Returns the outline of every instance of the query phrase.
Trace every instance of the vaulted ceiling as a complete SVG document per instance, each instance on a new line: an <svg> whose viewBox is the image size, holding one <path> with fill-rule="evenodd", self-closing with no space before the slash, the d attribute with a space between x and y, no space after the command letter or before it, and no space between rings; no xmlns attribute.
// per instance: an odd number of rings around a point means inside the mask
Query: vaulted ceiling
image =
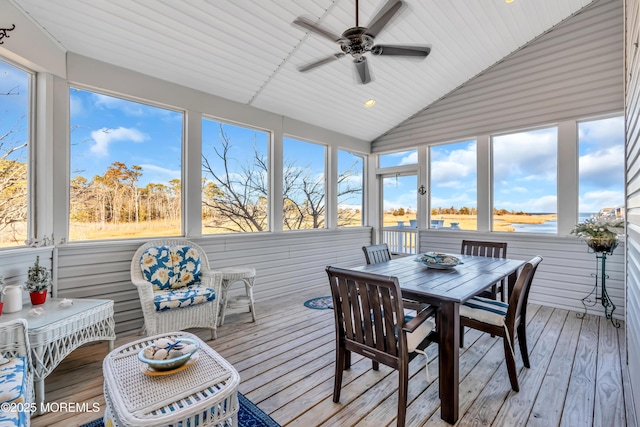
<svg viewBox="0 0 640 427"><path fill-rule="evenodd" d="M374 81L358 85L351 56L346 56L304 73L297 71L299 67L340 52L338 44L291 24L297 17L303 16L337 35L355 24L355 0L91 0L10 0L66 50L248 105L366 140L374 140L473 77L590 4L593 0L488 0L406 0L400 10L376 37L375 44L431 46L432 50L427 59L419 60L366 54ZM387 0L359 0L359 26L366 26L383 6ZM365 108L363 104L370 97L377 101L373 108Z"/></svg>

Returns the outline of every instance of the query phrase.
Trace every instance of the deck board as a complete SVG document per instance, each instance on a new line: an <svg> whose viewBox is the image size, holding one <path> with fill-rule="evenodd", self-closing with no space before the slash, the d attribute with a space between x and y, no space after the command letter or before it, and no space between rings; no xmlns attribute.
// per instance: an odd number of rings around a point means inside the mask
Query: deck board
<svg viewBox="0 0 640 427"><path fill-rule="evenodd" d="M465 345L460 351L460 426L482 425L573 426L593 425L624 426L631 410L624 400L629 388L625 357L624 330L616 330L607 319L589 315L580 320L573 312L530 304L528 312L528 341L532 368L524 369L516 343L516 362L521 390L518 394L511 391L505 364L501 339L469 329L465 332ZM397 372L383 366L376 372L372 370L370 361L354 354L351 369L344 373L340 403L332 402L335 348L332 310L310 310L301 303L314 296L303 292L286 300L265 301L257 306L258 322L253 324L248 313L230 314L219 329L217 340L206 342L238 368L242 381L238 389L283 426L395 426L397 406ZM95 413L55 412L32 418L32 427L78 426L101 416L105 406L102 390L101 362L107 351L106 343L85 346L72 352L45 382L47 401L97 404L101 410ZM425 357L419 354L410 364L407 418L407 426L447 426L440 418L438 363L437 345L428 347L430 383L425 380ZM138 335L117 337L116 346L138 339ZM194 330L201 338L208 340L208 330Z"/></svg>

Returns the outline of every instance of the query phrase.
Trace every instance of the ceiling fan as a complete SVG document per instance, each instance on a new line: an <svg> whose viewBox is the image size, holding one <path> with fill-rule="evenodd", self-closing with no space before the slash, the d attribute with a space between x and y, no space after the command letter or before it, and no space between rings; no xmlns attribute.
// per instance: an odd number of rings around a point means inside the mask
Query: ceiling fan
<svg viewBox="0 0 640 427"><path fill-rule="evenodd" d="M342 51L320 60L311 63L298 68L299 71L304 72L311 70L317 67L334 61L348 54L352 56L360 83L366 84L372 81L366 57L364 55L368 52L377 55L399 56L425 58L430 52L432 48L425 46L410 46L374 44L374 39L386 25L401 8L405 2L398 0L389 0L372 20L367 27L359 27L358 0L354 4L356 9L355 20L355 26L347 29L340 35L335 34L331 31L321 27L307 18L299 17L293 21L293 23L316 34L339 44Z"/></svg>

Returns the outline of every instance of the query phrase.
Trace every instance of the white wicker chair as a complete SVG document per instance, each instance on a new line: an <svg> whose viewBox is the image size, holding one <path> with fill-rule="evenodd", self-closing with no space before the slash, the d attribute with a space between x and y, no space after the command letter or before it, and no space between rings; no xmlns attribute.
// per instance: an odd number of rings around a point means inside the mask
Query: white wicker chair
<svg viewBox="0 0 640 427"><path fill-rule="evenodd" d="M206 254L202 248L189 240L181 239L168 239L149 242L141 246L134 255L131 264L131 280L138 290L144 318L144 328L147 335L153 335L192 328L210 328L212 340L217 338L216 330L221 290L222 272L210 270L209 264ZM154 285L145 279L141 266L141 258L148 249L163 246L188 246L196 250L200 258L201 270L201 285L215 290L215 300L203 302L183 307L178 307L157 311L154 299L166 291L154 290Z"/></svg>
<svg viewBox="0 0 640 427"><path fill-rule="evenodd" d="M30 347L27 332L27 324L25 319L16 319L0 324L0 357L10 359L9 363L1 365L7 372L5 378L4 373L0 373L0 393L3 397L0 401L4 402L4 394L7 390L11 389L11 398L6 402L21 403L10 411L0 411L0 426L30 426L30 409L34 409L34 386ZM18 367L26 377L22 377L22 387L17 388L15 364L10 360L19 357L25 357L24 363L19 361ZM13 395L19 392L19 396Z"/></svg>

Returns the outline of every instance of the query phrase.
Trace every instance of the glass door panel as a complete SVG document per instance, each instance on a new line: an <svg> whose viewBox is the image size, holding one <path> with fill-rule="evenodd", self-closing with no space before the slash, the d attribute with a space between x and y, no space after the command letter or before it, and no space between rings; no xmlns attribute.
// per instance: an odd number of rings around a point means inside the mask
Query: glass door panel
<svg viewBox="0 0 640 427"><path fill-rule="evenodd" d="M417 174L401 175L382 175L382 242L387 243L392 253L416 254L417 244L417 220L418 216L417 205L417 185L418 181Z"/></svg>

